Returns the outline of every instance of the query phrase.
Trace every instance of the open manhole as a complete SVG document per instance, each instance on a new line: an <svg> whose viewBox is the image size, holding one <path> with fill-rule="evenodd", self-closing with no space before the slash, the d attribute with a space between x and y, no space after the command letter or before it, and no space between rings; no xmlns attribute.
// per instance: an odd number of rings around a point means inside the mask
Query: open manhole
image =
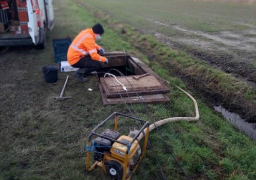
<svg viewBox="0 0 256 180"><path fill-rule="evenodd" d="M99 74L100 82L100 89L104 106L105 105L123 103L123 101L130 103L140 103L142 102L147 103L170 102L169 98L165 94L170 92L169 88L166 86L159 76L140 60L123 53L112 52L105 55L109 60L109 64L105 65ZM107 76L103 77L106 72L116 75L116 78L111 77ZM126 87L127 91L124 89L122 85Z"/></svg>

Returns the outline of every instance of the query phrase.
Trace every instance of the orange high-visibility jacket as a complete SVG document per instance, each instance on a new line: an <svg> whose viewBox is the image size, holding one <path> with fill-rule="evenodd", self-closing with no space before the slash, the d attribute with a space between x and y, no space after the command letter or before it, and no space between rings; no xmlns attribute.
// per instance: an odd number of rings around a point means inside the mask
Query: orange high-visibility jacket
<svg viewBox="0 0 256 180"><path fill-rule="evenodd" d="M89 54L93 60L104 62L106 61L106 57L100 56L97 52L97 50L101 48L100 46L95 43L96 38L94 33L92 29L90 28L80 32L73 41L68 50L67 58L70 65L74 65L76 63L83 57Z"/></svg>

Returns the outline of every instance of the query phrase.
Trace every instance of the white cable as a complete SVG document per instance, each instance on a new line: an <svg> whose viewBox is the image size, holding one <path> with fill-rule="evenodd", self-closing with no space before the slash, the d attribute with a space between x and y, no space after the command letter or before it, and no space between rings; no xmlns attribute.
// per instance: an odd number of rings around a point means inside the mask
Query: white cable
<svg viewBox="0 0 256 180"><path fill-rule="evenodd" d="M116 77L116 76L110 73L106 73L104 76L105 79L106 75L110 76L115 78L115 79L122 87L126 92L127 90L127 89Z"/></svg>

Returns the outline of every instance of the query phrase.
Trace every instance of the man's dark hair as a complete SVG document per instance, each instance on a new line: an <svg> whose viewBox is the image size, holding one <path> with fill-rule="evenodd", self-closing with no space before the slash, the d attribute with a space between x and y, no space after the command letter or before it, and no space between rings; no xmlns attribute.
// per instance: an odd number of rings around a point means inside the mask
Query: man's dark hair
<svg viewBox="0 0 256 180"><path fill-rule="evenodd" d="M104 34L104 30L102 25L99 23L95 24L92 28L93 32L96 34Z"/></svg>

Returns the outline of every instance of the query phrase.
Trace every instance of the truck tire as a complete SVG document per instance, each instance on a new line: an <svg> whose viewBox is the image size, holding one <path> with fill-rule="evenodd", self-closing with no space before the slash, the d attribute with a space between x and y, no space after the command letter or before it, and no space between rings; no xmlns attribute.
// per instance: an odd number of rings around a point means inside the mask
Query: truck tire
<svg viewBox="0 0 256 180"><path fill-rule="evenodd" d="M37 45L36 46L37 49L45 49L46 45L46 35L43 31L43 36L42 36L43 38L42 42Z"/></svg>

